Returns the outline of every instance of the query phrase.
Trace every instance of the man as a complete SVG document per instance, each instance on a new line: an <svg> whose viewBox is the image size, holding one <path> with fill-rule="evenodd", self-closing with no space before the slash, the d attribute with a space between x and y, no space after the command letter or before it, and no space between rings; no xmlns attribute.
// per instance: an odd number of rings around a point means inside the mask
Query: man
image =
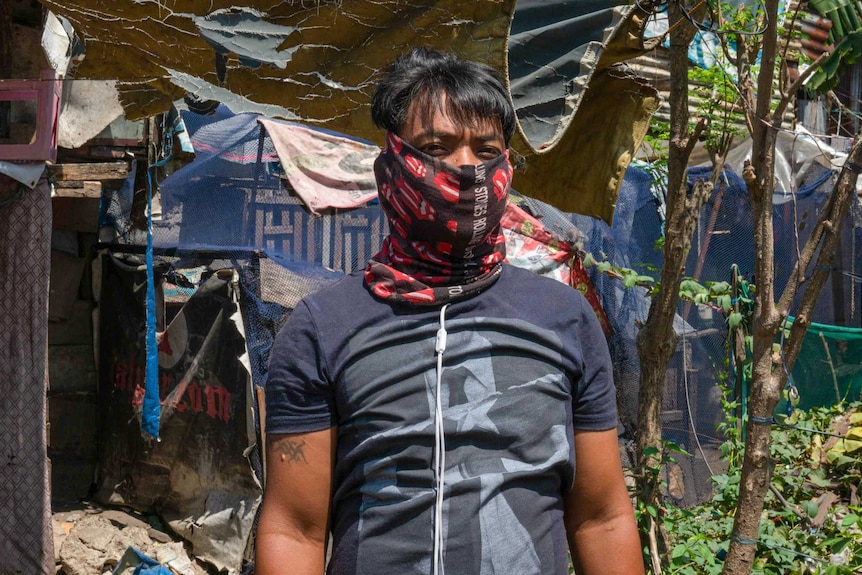
<svg viewBox="0 0 862 575"><path fill-rule="evenodd" d="M567 546L580 575L643 574L639 541L617 451L615 394L607 345L592 310L580 293L565 285L504 264L505 244L500 225L512 175L507 149L516 121L506 88L490 67L420 48L394 61L383 73L371 104L374 123L387 130L386 146L375 164L380 201L391 226L382 248L366 268L306 298L296 308L274 343L267 386L267 480L256 541L257 574L322 574L329 533L332 539L330 574L567 574Z"/></svg>

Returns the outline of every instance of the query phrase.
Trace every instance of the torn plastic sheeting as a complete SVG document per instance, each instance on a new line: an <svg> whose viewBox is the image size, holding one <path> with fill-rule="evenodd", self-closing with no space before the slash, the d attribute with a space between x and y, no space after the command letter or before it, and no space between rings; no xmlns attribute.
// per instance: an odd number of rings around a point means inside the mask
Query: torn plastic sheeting
<svg viewBox="0 0 862 575"><path fill-rule="evenodd" d="M259 8L267 23L285 29L297 28L300 33L289 34L278 48L281 55L294 51L284 69L272 67L249 69L233 54L226 59L224 88L258 103L279 105L308 122L330 124L334 130L367 137L377 132L366 112L376 71L393 57L393 46L427 45L453 50L475 59L495 62L500 69L505 59L505 42L514 0L479 0L467 3L456 0L377 2L368 1L296 3L232 1L232 8ZM167 110L170 102L183 92L167 81L166 70L174 70L219 86L215 63L215 50L199 32L197 22L213 13L209 3L194 3L186 13L166 10L158 0L141 0L135 3L106 3L99 0L46 0L42 3L69 18L88 40L88 54L77 70L78 77L100 77L138 79L128 85L130 92L123 99L134 107L126 109L131 119L145 107L148 114ZM161 111L156 106L161 91Z"/></svg>
<svg viewBox="0 0 862 575"><path fill-rule="evenodd" d="M648 129L650 119L660 103L655 89L633 76L622 71L612 70L595 73L590 82L595 89L587 92L579 108L579 115L593 120L580 122L576 130L570 127L553 148L553 153L547 151L526 155L525 167L517 172L512 185L520 192L550 204L565 212L582 214L612 222L617 197L627 168Z"/></svg>
<svg viewBox="0 0 862 575"><path fill-rule="evenodd" d="M603 37L619 23L619 0L604 0L588 3L569 0L519 0L513 17L508 44L508 68L511 95L525 136L533 148L540 149L553 144L561 135L561 123L576 112L577 104L591 77L601 54Z"/></svg>
<svg viewBox="0 0 862 575"><path fill-rule="evenodd" d="M194 20L200 35L220 54L226 55L232 53L238 57L241 65L255 68L265 63L284 69L291 56L299 47L279 51L279 47L292 34L297 31L296 27L281 26L266 22L264 14L255 9L243 7L234 7L215 11L203 17L196 17Z"/></svg>
<svg viewBox="0 0 862 575"><path fill-rule="evenodd" d="M776 138L775 151L774 188L773 201L777 206L794 199L805 176L813 163L819 164L837 174L843 165L846 154L837 152L829 146L817 140L803 128L798 128L796 133L779 131ZM727 154L726 165L737 174L743 173L744 164L751 156L752 141L747 137Z"/></svg>
<svg viewBox="0 0 862 575"><path fill-rule="evenodd" d="M368 106L377 71L410 46L423 45L453 52L463 57L486 62L500 71L525 94L523 101L562 103L562 117L540 116L533 125L549 124L547 145L534 147L529 125L520 129L511 146L526 158L528 170L514 179L516 188L563 210L596 216L610 222L623 173L644 133L643 119L651 116L656 93L624 71L612 71L618 63L646 50L641 38L647 14L635 6L612 0L587 3L570 0L550 0L543 3L523 2L526 21L520 31L537 30L576 21L593 28L581 38L569 33L574 45L561 55L559 50L508 52L509 30L515 10L515 0L454 0L330 1L299 3L233 1L233 9L258 8L262 21L285 30L294 29L276 49L286 67L248 68L244 57L225 57L223 83L216 68L216 53L195 23L214 13L204 2L191 6L195 13L167 12L157 0L141 0L133 5L89 0L42 0L43 4L67 16L89 40L87 57L77 70L81 76L140 78L123 86L122 100L130 117L164 111L187 90L202 98L226 101L245 100L244 111L257 103L261 115L299 120L381 143L383 135L371 122ZM523 79L535 70L525 67L523 77L507 72L507 61L517 70L519 62L533 59L541 70L582 54L576 78L542 78L532 86ZM531 21L530 7L547 19ZM626 109L617 114L618 99ZM274 60L271 51L260 60ZM596 139L595 124L603 128Z"/></svg>
<svg viewBox="0 0 862 575"><path fill-rule="evenodd" d="M133 547L128 547L126 551L112 572L112 575L173 575L173 571L139 550Z"/></svg>
<svg viewBox="0 0 862 575"><path fill-rule="evenodd" d="M0 160L0 174L4 174L8 176L31 189L35 187L46 168L46 162L13 162Z"/></svg>
<svg viewBox="0 0 862 575"><path fill-rule="evenodd" d="M319 215L320 210L328 208L351 208L359 206L377 197L377 187L373 172L373 164L380 152L379 147L340 135L313 129L297 124L292 124L266 119L257 120L268 134L276 150L284 173L282 177L288 181L293 189L315 215Z"/></svg>
<svg viewBox="0 0 862 575"><path fill-rule="evenodd" d="M201 512L181 517L165 517L169 526L192 544L195 555L214 565L220 572L225 571L230 575L238 575L240 563L246 548L247 540L251 533L256 511L261 502L261 496L243 497L237 494L217 489L212 489L207 491L204 509Z"/></svg>
<svg viewBox="0 0 862 575"><path fill-rule="evenodd" d="M116 82L112 80L77 80L73 82L65 82L60 114L58 121L58 146L73 149L80 147L95 137L115 120L123 115L123 108L120 102Z"/></svg>
<svg viewBox="0 0 862 575"><path fill-rule="evenodd" d="M272 104L257 103L239 94L234 93L227 89L210 83L205 80L177 70L167 69L166 71L174 83L186 92L191 93L202 100L210 100L224 103L234 114L253 113L271 117L278 117L286 119L298 119L296 113L284 107Z"/></svg>
<svg viewBox="0 0 862 575"><path fill-rule="evenodd" d="M243 353L239 356L238 361L246 371L248 376L248 384L246 387L246 431L248 446L243 452L243 456L247 458L252 457L252 452L256 446L257 440L257 431L258 423L256 420L256 414L255 405L257 401L253 380L253 372L248 344L248 339L246 335L243 315L240 309L239 302L235 301L237 305L235 313L231 315L230 321L246 343ZM235 271L233 281L238 284L238 275ZM235 299L239 293L235 292Z"/></svg>
<svg viewBox="0 0 862 575"><path fill-rule="evenodd" d="M124 266L114 258L104 258L100 305L106 310L100 316L100 380L108 394L105 437L100 462L100 481L96 499L106 503L125 505L144 512L158 512L175 530L192 543L195 555L233 574L238 573L260 495L260 486L245 453L249 445L248 422L249 375L240 360L247 347L232 318L238 310L232 279L233 270L215 272L186 302L159 341L159 391L163 409L159 443L142 439L134 413L143 398L145 353L142 349L145 272L138 266ZM218 486L220 495L215 497L200 486ZM185 377L189 378L182 392L177 391ZM162 263L157 269L160 279L165 270ZM197 528L204 523L212 528Z"/></svg>
<svg viewBox="0 0 862 575"><path fill-rule="evenodd" d="M58 77L65 76L70 61L72 56L72 39L66 30L62 21L54 14L50 12L46 16L41 43L42 47L51 66L55 71Z"/></svg>

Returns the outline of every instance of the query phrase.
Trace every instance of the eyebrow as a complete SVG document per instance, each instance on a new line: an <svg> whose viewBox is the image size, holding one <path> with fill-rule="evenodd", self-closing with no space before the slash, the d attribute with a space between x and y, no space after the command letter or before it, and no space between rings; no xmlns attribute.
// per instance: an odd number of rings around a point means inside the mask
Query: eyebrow
<svg viewBox="0 0 862 575"><path fill-rule="evenodd" d="M454 132L448 132L436 130L429 130L418 133L417 138L438 138L443 139L447 138L458 137L458 134ZM475 139L484 142L499 140L504 140L503 133L488 132L490 133L479 134L473 137Z"/></svg>

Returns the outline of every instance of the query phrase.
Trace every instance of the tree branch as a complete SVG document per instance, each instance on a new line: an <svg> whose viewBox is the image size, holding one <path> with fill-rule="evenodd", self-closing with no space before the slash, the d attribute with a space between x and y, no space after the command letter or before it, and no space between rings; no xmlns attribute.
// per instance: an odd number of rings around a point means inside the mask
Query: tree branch
<svg viewBox="0 0 862 575"><path fill-rule="evenodd" d="M816 254L818 266L822 263L829 264L828 260L823 262L826 241L837 234L836 229L840 229L850 200L845 200L845 196L851 196L855 194L855 181L859 174L856 170L862 162L862 134L858 136L845 160L844 165L825 205L791 272L790 278L800 278L795 282L788 282L777 304L777 308L783 313L788 312L799 288L807 279L802 275L809 267ZM824 233L828 234L827 239L823 240ZM835 220L842 213L840 221ZM824 246L820 246L822 239Z"/></svg>
<svg viewBox="0 0 862 575"><path fill-rule="evenodd" d="M707 122L706 118L700 118L698 122L693 129L684 148L683 153L687 158L691 156L691 154L701 135L707 126Z"/></svg>
<svg viewBox="0 0 862 575"><path fill-rule="evenodd" d="M818 223L823 222L824 236L817 256L815 268L803 294L801 303L784 350L784 361L787 371L791 370L800 351L804 334L810 324L810 318L819 294L829 275L829 268L835 253L836 247L840 239L840 231L849 210L850 205L856 194L855 184L862 170L862 134L858 134L846 159L838 179L831 193L832 204L822 212ZM787 315L792 299L788 296L792 284L788 284L778 306L783 317ZM826 225L827 220L831 225Z"/></svg>
<svg viewBox="0 0 862 575"><path fill-rule="evenodd" d="M792 84L788 88L783 94L776 108L773 116L776 122L780 123L782 117L794 95L803 85L806 80L818 69L822 66L823 62L831 55L827 52L823 52L812 64L806 68Z"/></svg>
<svg viewBox="0 0 862 575"><path fill-rule="evenodd" d="M787 56L789 52L791 43L791 34L790 30L792 30L798 19L801 8L801 2L795 2L795 9L791 17L785 20L786 39L782 53L780 58L782 74L782 83L785 77L787 70Z"/></svg>

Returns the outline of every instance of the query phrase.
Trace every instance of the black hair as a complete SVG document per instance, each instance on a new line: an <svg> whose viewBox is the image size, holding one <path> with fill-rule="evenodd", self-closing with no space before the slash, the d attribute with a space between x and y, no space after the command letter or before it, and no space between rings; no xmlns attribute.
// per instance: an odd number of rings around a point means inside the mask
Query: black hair
<svg viewBox="0 0 862 575"><path fill-rule="evenodd" d="M372 120L379 127L398 134L404 125L409 107L413 104L418 105L417 112L430 115L432 110L441 104L440 97L445 94L445 112L453 121L472 126L487 119L499 119L506 146L514 133L516 120L515 113L505 85L496 71L488 65L474 61L458 59L455 55L435 50L419 47L397 58L383 70L372 98L371 110Z"/></svg>

